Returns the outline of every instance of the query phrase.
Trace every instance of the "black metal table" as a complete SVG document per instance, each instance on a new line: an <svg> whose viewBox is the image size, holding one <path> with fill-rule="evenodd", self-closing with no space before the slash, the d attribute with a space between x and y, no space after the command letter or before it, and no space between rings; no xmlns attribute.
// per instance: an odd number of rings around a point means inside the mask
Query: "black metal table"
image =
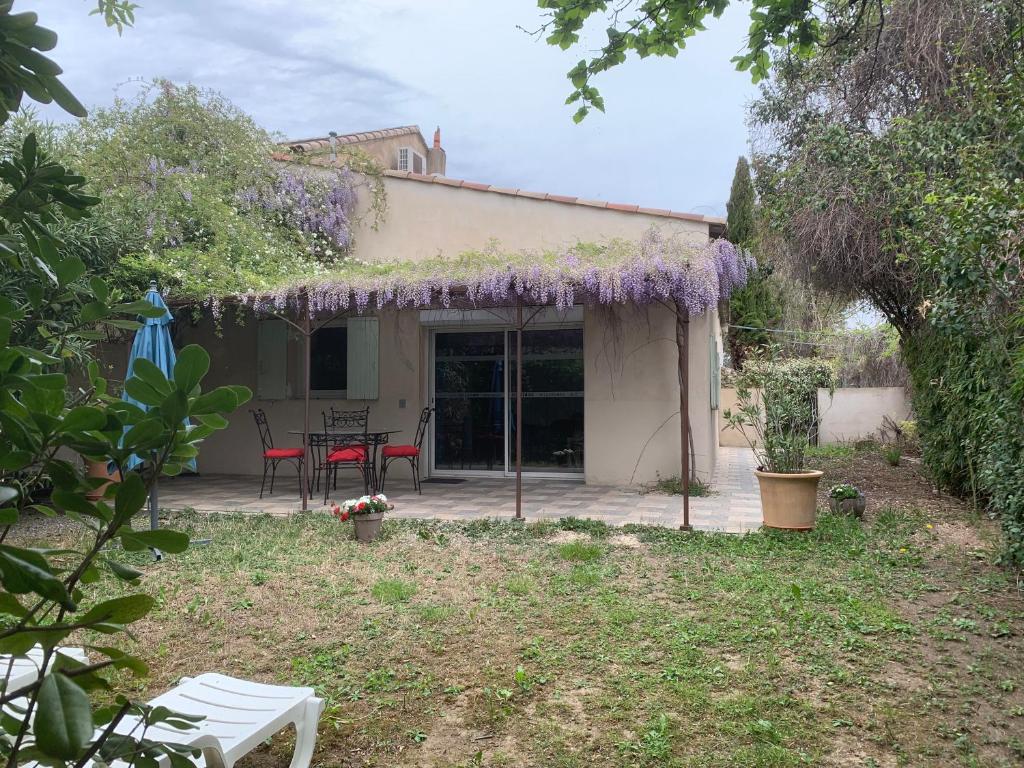
<svg viewBox="0 0 1024 768"><path fill-rule="evenodd" d="M307 459L316 474L317 487L319 487L319 473L326 469L326 456L331 450L341 447L366 444L368 456L369 477L366 478L367 492L376 493L378 488L378 475L377 471L379 447L387 443L393 434L399 434L403 430L351 429L309 430L309 445L307 449ZM302 436L306 433L302 430L289 430L289 434ZM312 477L309 492L312 493Z"/></svg>

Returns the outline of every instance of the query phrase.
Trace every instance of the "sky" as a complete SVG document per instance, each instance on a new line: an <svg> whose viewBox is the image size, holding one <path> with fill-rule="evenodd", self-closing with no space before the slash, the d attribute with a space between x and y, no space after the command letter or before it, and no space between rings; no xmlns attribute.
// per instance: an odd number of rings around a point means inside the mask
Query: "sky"
<svg viewBox="0 0 1024 768"><path fill-rule="evenodd" d="M61 38L52 56L65 70L62 80L86 106L108 104L118 95L130 99L144 81L159 77L217 90L269 130L293 140L417 123L429 142L435 126L441 126L449 176L509 187L723 216L737 156L748 153L744 106L757 94L748 74L736 72L729 60L742 48L749 21L746 4L735 5L692 39L676 59L632 59L595 80L605 99L607 113L593 113L578 126L564 100L571 90L565 72L602 43L604 19L592 24L580 46L564 52L529 34L544 21L533 0L139 0L136 25L121 36L89 14L95 0L19 0L15 10L37 10L42 24L55 30ZM73 120L52 105L40 111L54 121Z"/></svg>

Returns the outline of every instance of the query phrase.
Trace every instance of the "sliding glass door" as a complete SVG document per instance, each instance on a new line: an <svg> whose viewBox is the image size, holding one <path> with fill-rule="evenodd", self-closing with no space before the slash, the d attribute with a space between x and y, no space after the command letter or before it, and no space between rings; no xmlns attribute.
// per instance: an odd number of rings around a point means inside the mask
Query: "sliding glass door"
<svg viewBox="0 0 1024 768"><path fill-rule="evenodd" d="M433 332L433 358L432 394L436 412L433 429L433 470L440 474L489 473L510 474L515 472L515 390L516 382L515 355L516 331L507 329L491 330L440 330ZM526 330L523 335L523 472L564 475L583 472L583 332L581 328L545 328Z"/></svg>

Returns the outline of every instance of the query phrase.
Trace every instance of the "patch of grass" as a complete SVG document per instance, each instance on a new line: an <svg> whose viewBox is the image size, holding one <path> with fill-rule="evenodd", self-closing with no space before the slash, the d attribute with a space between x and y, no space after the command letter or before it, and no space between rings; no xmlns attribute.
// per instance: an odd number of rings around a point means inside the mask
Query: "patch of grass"
<svg viewBox="0 0 1024 768"><path fill-rule="evenodd" d="M380 602L387 605L392 605L407 602L414 596L417 590L416 585L399 580L380 580L374 584L371 590L372 596Z"/></svg>
<svg viewBox="0 0 1024 768"><path fill-rule="evenodd" d="M893 467L896 467L900 465L901 457L901 452L898 447L890 445L883 448L882 454L888 464Z"/></svg>
<svg viewBox="0 0 1024 768"><path fill-rule="evenodd" d="M854 445L846 443L839 443L835 444L809 446L805 451L806 458L823 458L827 459L846 458L855 455L856 449Z"/></svg>
<svg viewBox="0 0 1024 768"><path fill-rule="evenodd" d="M681 476L675 476L663 478L659 475L657 480L650 488L648 492L654 492L672 495L683 495L683 485ZM690 481L689 490L689 498L706 497L710 496L715 493L709 484L699 478Z"/></svg>
<svg viewBox="0 0 1024 768"><path fill-rule="evenodd" d="M144 571L143 585L158 601L153 613L132 627L153 674L142 681L118 676L117 690L144 699L169 687L178 676L210 669L267 682L313 686L328 703L318 733L317 764L416 765L465 766L549 765L558 768L758 768L841 764L938 767L1019 765L1024 704L1024 617L1013 575L993 564L995 526L966 510L937 518L928 510L929 486L907 484L925 496L920 506L889 496L861 522L825 514L808 534L773 531L736 536L637 525L616 529L578 519L521 524L479 520L468 524L390 520L388 539L363 547L326 515L290 517L193 516L175 521L186 533L212 542L155 564L147 553L110 552ZM287 739L275 739L253 764L286 763ZM644 546L612 546L606 533L628 533ZM106 575L97 586L115 597L125 587ZM8 540L19 547L45 543L20 537L15 527ZM877 451L863 458L876 470L886 470ZM953 535L972 541L970 546L950 546Z"/></svg>
<svg viewBox="0 0 1024 768"><path fill-rule="evenodd" d="M612 529L603 521L585 518L571 517L558 519L556 525L559 530L585 533L595 538L603 538L608 536Z"/></svg>
<svg viewBox="0 0 1024 768"><path fill-rule="evenodd" d="M604 547L598 544L580 541L573 541L559 546L558 551L561 558L571 562L590 562L599 559L605 552Z"/></svg>

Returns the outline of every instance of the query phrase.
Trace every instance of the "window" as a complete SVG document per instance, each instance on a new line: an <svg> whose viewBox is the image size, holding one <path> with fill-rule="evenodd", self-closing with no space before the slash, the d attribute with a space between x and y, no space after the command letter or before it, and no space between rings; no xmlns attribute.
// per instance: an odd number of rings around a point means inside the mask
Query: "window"
<svg viewBox="0 0 1024 768"><path fill-rule="evenodd" d="M348 337L347 328L343 326L328 326L314 332L311 343L311 364L310 389L315 393L334 396L342 396L347 389L348 345Z"/></svg>
<svg viewBox="0 0 1024 768"><path fill-rule="evenodd" d="M402 171L411 171L415 173L421 174L425 173L426 165L425 158L411 148L407 147L401 147L398 151L397 170Z"/></svg>

